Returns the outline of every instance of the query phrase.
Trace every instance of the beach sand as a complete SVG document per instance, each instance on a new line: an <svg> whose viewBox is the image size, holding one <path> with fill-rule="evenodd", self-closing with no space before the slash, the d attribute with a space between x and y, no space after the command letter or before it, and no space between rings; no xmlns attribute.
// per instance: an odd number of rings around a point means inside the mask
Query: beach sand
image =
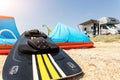
<svg viewBox="0 0 120 80"><path fill-rule="evenodd" d="M73 58L82 69L84 73L84 76L78 80L120 80L120 42L113 42L109 43L99 42L95 42L94 44L94 48L84 49L76 49L64 50L67 54ZM0 80L2 80L2 70L5 60L7 56L1 55L0 56Z"/></svg>

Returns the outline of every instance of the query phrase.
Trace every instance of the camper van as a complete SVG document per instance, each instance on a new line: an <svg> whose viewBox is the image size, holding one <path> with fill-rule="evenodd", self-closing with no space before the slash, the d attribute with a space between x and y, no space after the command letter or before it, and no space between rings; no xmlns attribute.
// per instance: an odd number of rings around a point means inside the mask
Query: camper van
<svg viewBox="0 0 120 80"><path fill-rule="evenodd" d="M100 30L100 34L118 34L119 32L120 31L116 28L118 27L115 25L120 23L119 20L116 19L111 17L103 17L98 20L99 22Z"/></svg>
<svg viewBox="0 0 120 80"><path fill-rule="evenodd" d="M86 34L90 36L90 37L98 35L111 34L118 34L119 33L120 35L120 27L119 27L116 25L120 23L118 19L110 17L103 17L97 20L91 19L79 24L80 25L82 25L81 30L82 31Z"/></svg>

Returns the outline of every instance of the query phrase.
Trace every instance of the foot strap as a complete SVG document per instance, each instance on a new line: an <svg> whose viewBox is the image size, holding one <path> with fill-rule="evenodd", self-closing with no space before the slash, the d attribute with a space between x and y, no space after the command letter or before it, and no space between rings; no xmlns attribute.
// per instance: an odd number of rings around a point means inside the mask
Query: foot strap
<svg viewBox="0 0 120 80"><path fill-rule="evenodd" d="M19 45L19 51L21 51L23 53L31 53L35 54L39 53L42 54L47 53L45 54L50 53L55 53L59 51L59 47L55 44L51 42L47 42L46 39L42 38L44 37L38 37L40 38L31 39L33 40L28 40L27 44L25 44Z"/></svg>

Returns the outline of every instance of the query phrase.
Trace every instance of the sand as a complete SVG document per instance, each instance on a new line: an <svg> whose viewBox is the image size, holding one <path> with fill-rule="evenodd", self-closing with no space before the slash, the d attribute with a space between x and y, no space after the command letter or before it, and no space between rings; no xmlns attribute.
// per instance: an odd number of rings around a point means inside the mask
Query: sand
<svg viewBox="0 0 120 80"><path fill-rule="evenodd" d="M0 80L2 80L2 71L5 60L7 56L5 55L0 55Z"/></svg>
<svg viewBox="0 0 120 80"><path fill-rule="evenodd" d="M95 42L94 48L84 49L79 49L63 50L68 53L67 54L73 58L82 69L84 73L84 76L80 79L78 80L120 80L120 42L105 43L101 42ZM2 75L1 74L2 74L2 70L4 62L7 56L5 56L1 55L0 57L0 80L1 80Z"/></svg>

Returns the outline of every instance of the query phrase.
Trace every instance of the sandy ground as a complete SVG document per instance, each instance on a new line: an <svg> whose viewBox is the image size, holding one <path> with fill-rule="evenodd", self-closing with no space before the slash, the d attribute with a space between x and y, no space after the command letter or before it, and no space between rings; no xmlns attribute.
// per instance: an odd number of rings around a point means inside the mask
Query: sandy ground
<svg viewBox="0 0 120 80"><path fill-rule="evenodd" d="M67 52L78 64L82 69L85 74L84 75L81 79L78 80L120 80L120 42L105 43L101 42L95 42L97 43L93 43L95 44L94 48L84 49L77 49L65 50L65 52ZM2 74L2 70L5 60L7 56L5 56L1 55L0 57L0 80L1 80L2 75L1 74Z"/></svg>

